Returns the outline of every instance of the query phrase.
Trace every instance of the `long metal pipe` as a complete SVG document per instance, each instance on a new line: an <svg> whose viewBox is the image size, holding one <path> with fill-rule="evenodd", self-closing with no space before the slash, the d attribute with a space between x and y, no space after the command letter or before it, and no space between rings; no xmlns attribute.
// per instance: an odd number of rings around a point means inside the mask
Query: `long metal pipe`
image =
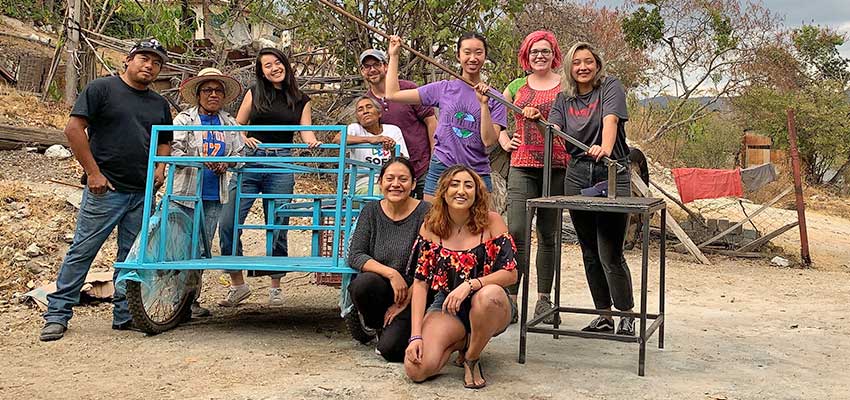
<svg viewBox="0 0 850 400"><path fill-rule="evenodd" d="M580 149L584 151L588 151L590 147L585 144L560 130L560 128L542 118L536 122L541 133L551 129L551 133L555 136L550 135L549 143L556 136L561 138ZM389 34L371 25L328 0L316 0L321 3L370 31L383 37L389 39ZM475 84L453 70L445 66L436 60L422 53L402 42L401 47L427 62L433 65L455 78L461 80L474 88ZM502 97L491 92L487 96L495 101L503 105L514 113L522 114L522 109ZM602 161L609 167L613 165L617 171L621 171L625 168L609 157L603 157ZM547 170L551 169L551 164L543 165Z"/></svg>

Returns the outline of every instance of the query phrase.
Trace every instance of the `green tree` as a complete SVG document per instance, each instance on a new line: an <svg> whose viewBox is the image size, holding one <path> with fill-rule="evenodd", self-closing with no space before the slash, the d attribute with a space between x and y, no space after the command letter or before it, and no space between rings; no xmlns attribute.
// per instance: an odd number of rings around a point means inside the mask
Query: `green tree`
<svg viewBox="0 0 850 400"><path fill-rule="evenodd" d="M54 24L61 22L62 12L62 2L49 2L34 0L0 0L0 14L9 16L17 19L28 20L43 24Z"/></svg>
<svg viewBox="0 0 850 400"><path fill-rule="evenodd" d="M687 114L683 114L684 101L674 102L675 106L668 108L667 116L646 139L650 142L656 141L669 132L681 126L686 126L708 115L713 104L721 98L736 95L747 83L747 79L741 72L741 67L754 57L756 50L771 42L779 20L765 8L757 3L744 3L739 0L638 0L634 6L635 10L623 19L623 28L625 36L633 46L646 49L654 66L647 88L678 100L686 100L697 97L705 97L707 101L701 101L700 105Z"/></svg>
<svg viewBox="0 0 850 400"><path fill-rule="evenodd" d="M105 26L104 33L110 36L122 39L156 38L169 47L175 46L182 47L192 39L196 26L193 19L189 18L183 5L178 2L166 2L162 1L147 3L143 7L134 0L117 0L114 13L109 21Z"/></svg>
<svg viewBox="0 0 850 400"><path fill-rule="evenodd" d="M402 36L410 46L451 66L457 65L455 57L455 41L460 34L466 31L477 31L486 35L491 46L485 71L490 84L498 88L507 84L507 76L503 77L503 64L511 65L511 60L515 55L502 50L510 31L500 24L500 20L518 10L522 2L518 0L497 1L493 0L481 0L462 2L443 0L390 0L386 1L347 0L334 3L385 32ZM288 3L287 8L291 13L283 18L294 26L298 44L303 47L324 47L335 50L335 70L341 77L357 71L357 56L361 50L369 48L386 48L385 39L354 23L315 0L296 0ZM412 59L406 52L402 54L401 71L407 77L421 82L433 80L439 72L421 60Z"/></svg>
<svg viewBox="0 0 850 400"><path fill-rule="evenodd" d="M845 36L827 28L811 25L805 25L797 29L779 33L776 42L757 49L756 56L742 69L752 84L733 103L740 124L772 137L775 144L781 148L787 147L786 109L794 109L796 113L799 149L808 181L814 184L823 183L825 172L837 167L840 172L834 176L841 178L846 171L850 171L850 105L846 92L850 70L850 61L840 56L838 49L846 40Z"/></svg>
<svg viewBox="0 0 850 400"><path fill-rule="evenodd" d="M669 130L663 138L643 148L651 158L665 165L690 167L724 169L733 167L739 152L743 131L727 113L719 112L709 112L705 117ZM627 132L632 140L640 141L643 131L652 131L655 126L665 119L670 108L678 109L684 115L688 115L701 106L701 103L695 100L673 100L664 106L650 102L643 104L633 97L629 102L630 122L627 126ZM677 104L681 101L686 104Z"/></svg>
<svg viewBox="0 0 850 400"><path fill-rule="evenodd" d="M788 149L788 138L786 122L786 109L795 109L798 140L798 148L808 183L822 184L825 173L830 169L847 162L850 151L850 124L847 119L850 115L850 104L840 85L834 81L823 81L818 87L810 86L796 91L785 91L777 88L761 87L750 87L734 103L740 121L747 127L772 138L775 146Z"/></svg>
<svg viewBox="0 0 850 400"><path fill-rule="evenodd" d="M830 29L811 25L805 25L792 31L791 38L798 57L806 69L806 71L812 79L824 79L838 81L846 86L850 77L850 59L845 58L840 55L838 48L845 43L845 36Z"/></svg>

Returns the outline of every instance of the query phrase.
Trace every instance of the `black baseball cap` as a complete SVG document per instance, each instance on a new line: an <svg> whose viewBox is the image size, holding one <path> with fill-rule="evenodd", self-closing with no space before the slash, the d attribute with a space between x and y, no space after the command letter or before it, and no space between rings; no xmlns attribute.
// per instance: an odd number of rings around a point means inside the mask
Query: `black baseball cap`
<svg viewBox="0 0 850 400"><path fill-rule="evenodd" d="M152 53L157 55L161 58L164 63L169 61L166 50L158 40L154 39L150 39L139 42L133 46L128 55L132 56L139 53Z"/></svg>

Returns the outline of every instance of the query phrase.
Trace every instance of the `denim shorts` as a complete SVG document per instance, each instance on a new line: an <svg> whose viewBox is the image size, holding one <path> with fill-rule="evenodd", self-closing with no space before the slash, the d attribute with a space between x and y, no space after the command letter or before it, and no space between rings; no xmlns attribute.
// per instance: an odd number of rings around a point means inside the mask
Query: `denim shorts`
<svg viewBox="0 0 850 400"><path fill-rule="evenodd" d="M474 294L462 302L460 309L455 316L464 326L467 333L471 332L471 326L469 317L469 313L471 309L471 300ZM429 312L442 312L442 308L447 296L447 294L439 290L434 296L434 301L426 308L426 314ZM517 314L517 306L511 298L506 288L505 291L510 305L511 311L510 320L513 320ZM505 328L495 334L494 337L499 335L505 331L510 324L509 322L505 327Z"/></svg>
<svg viewBox="0 0 850 400"><path fill-rule="evenodd" d="M425 178L425 182L424 193L433 196L436 191L439 178L448 167L435 157L432 157ZM488 192L492 192L492 183L490 174L478 174L483 180Z"/></svg>

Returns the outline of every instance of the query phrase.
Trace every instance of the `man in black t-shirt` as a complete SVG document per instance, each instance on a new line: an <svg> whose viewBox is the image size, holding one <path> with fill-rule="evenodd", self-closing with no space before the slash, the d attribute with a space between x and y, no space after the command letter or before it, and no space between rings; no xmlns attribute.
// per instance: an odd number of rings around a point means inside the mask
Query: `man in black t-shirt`
<svg viewBox="0 0 850 400"><path fill-rule="evenodd" d="M91 264L105 241L117 225L118 231L118 262L123 261L142 226L147 167L152 125L171 125L172 119L167 101L148 87L158 75L162 66L168 59L164 48L155 40L141 42L134 46L125 60L125 71L121 75L97 79L89 83L77 99L65 131L73 153L85 171L85 187L79 212L73 241L59 270L55 292L48 295L48 311L43 315L46 322L40 333L40 340L47 341L61 339L73 314L72 307L79 302L80 292ZM123 330L129 329L133 326L124 292L115 287L112 329ZM156 151L158 155L169 155L172 132L162 132L158 138ZM154 175L155 186L159 187L164 180L164 165L158 165Z"/></svg>

